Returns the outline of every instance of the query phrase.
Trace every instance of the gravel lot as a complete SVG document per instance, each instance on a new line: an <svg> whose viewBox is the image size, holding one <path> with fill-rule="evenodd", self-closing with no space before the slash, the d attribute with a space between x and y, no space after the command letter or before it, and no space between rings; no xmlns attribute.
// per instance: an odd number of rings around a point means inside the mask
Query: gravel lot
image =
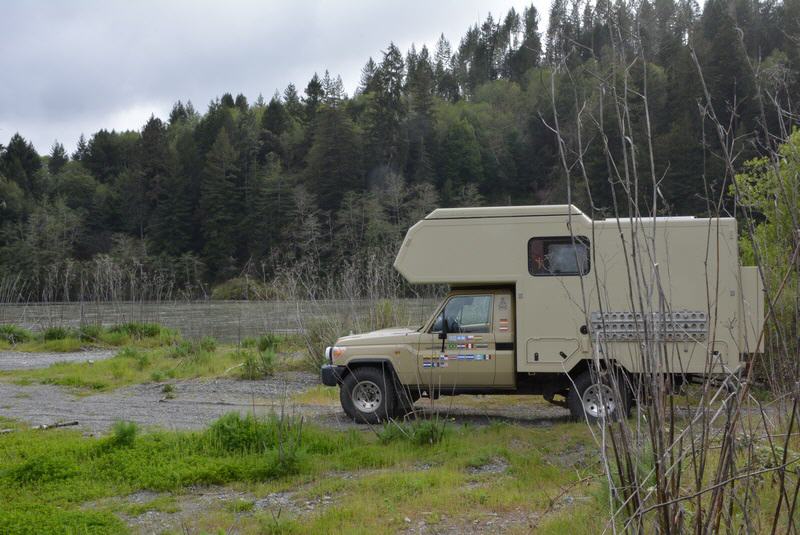
<svg viewBox="0 0 800 535"><path fill-rule="evenodd" d="M91 360L96 361L109 358L116 354L117 350L92 350L85 351L62 353L35 353L12 351L0 351L0 371L5 371L25 369L45 368L55 363L62 362L85 362Z"/></svg>
<svg viewBox="0 0 800 535"><path fill-rule="evenodd" d="M337 402L321 404L294 403L292 397L318 385L318 375L305 372L280 372L268 380L252 381L229 379L202 379L170 381L174 391L167 395L164 391L165 383L147 383L89 395L78 395L71 389L53 385L19 385L0 381L0 415L34 425L51 424L68 421L78 421L81 428L91 433L103 433L117 420L133 421L143 426L167 429L201 429L222 415L232 411L262 415L277 412L300 415L315 423L338 429L365 427L354 423L345 416ZM534 426L547 426L567 419L568 411L546 403L536 397L515 396L507 399L499 396L457 396L443 398L433 403L425 399L419 401L416 406L421 412L436 413L448 418L456 425L467 423L483 425L498 421ZM55 362L97 360L112 357L115 351L89 351L78 353L54 354L36 354L0 351L0 370L27 369L47 366Z"/></svg>

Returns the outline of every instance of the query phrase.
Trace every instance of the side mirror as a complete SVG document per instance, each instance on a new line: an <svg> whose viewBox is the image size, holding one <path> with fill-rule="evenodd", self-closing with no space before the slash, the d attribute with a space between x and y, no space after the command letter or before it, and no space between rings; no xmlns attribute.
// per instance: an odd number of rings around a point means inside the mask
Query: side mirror
<svg viewBox="0 0 800 535"><path fill-rule="evenodd" d="M442 340L447 339L448 328L448 324L447 319L443 312L437 319L434 325L434 331L438 331L438 338Z"/></svg>
<svg viewBox="0 0 800 535"><path fill-rule="evenodd" d="M441 343L441 352L444 353L445 349L445 344L447 339L448 327L448 323L443 311L442 316L442 329L439 333L439 338L442 342Z"/></svg>

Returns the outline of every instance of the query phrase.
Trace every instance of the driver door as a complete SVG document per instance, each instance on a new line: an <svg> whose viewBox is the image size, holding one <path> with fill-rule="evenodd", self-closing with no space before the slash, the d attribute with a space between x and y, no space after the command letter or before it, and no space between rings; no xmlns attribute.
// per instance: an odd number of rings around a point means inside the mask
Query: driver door
<svg viewBox="0 0 800 535"><path fill-rule="evenodd" d="M496 362L495 357L494 336L492 330L493 294L479 294L453 295L445 303L431 329L430 333L423 334L423 338L427 337L430 341L429 345L422 344L418 360L420 378L429 386L454 388L476 386L488 386L493 384ZM446 330L446 339L441 337Z"/></svg>

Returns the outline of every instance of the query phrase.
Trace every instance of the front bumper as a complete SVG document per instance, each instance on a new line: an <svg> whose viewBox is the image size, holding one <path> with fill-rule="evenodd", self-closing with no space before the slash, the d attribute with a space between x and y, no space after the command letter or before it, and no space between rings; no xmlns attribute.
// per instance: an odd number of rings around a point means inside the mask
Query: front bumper
<svg viewBox="0 0 800 535"><path fill-rule="evenodd" d="M329 364L324 364L321 368L321 377L322 383L326 386L336 386L341 384L346 368L345 366L341 366Z"/></svg>

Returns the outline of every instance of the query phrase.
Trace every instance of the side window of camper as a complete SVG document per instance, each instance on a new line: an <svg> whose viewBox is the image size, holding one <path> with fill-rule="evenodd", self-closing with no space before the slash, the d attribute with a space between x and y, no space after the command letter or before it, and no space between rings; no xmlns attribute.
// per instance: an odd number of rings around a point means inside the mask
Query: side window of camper
<svg viewBox="0 0 800 535"><path fill-rule="evenodd" d="M573 237L539 237L530 239L528 243L528 265L530 274L534 276L558 276L585 275L590 271L590 252L589 240L584 237L577 236Z"/></svg>

